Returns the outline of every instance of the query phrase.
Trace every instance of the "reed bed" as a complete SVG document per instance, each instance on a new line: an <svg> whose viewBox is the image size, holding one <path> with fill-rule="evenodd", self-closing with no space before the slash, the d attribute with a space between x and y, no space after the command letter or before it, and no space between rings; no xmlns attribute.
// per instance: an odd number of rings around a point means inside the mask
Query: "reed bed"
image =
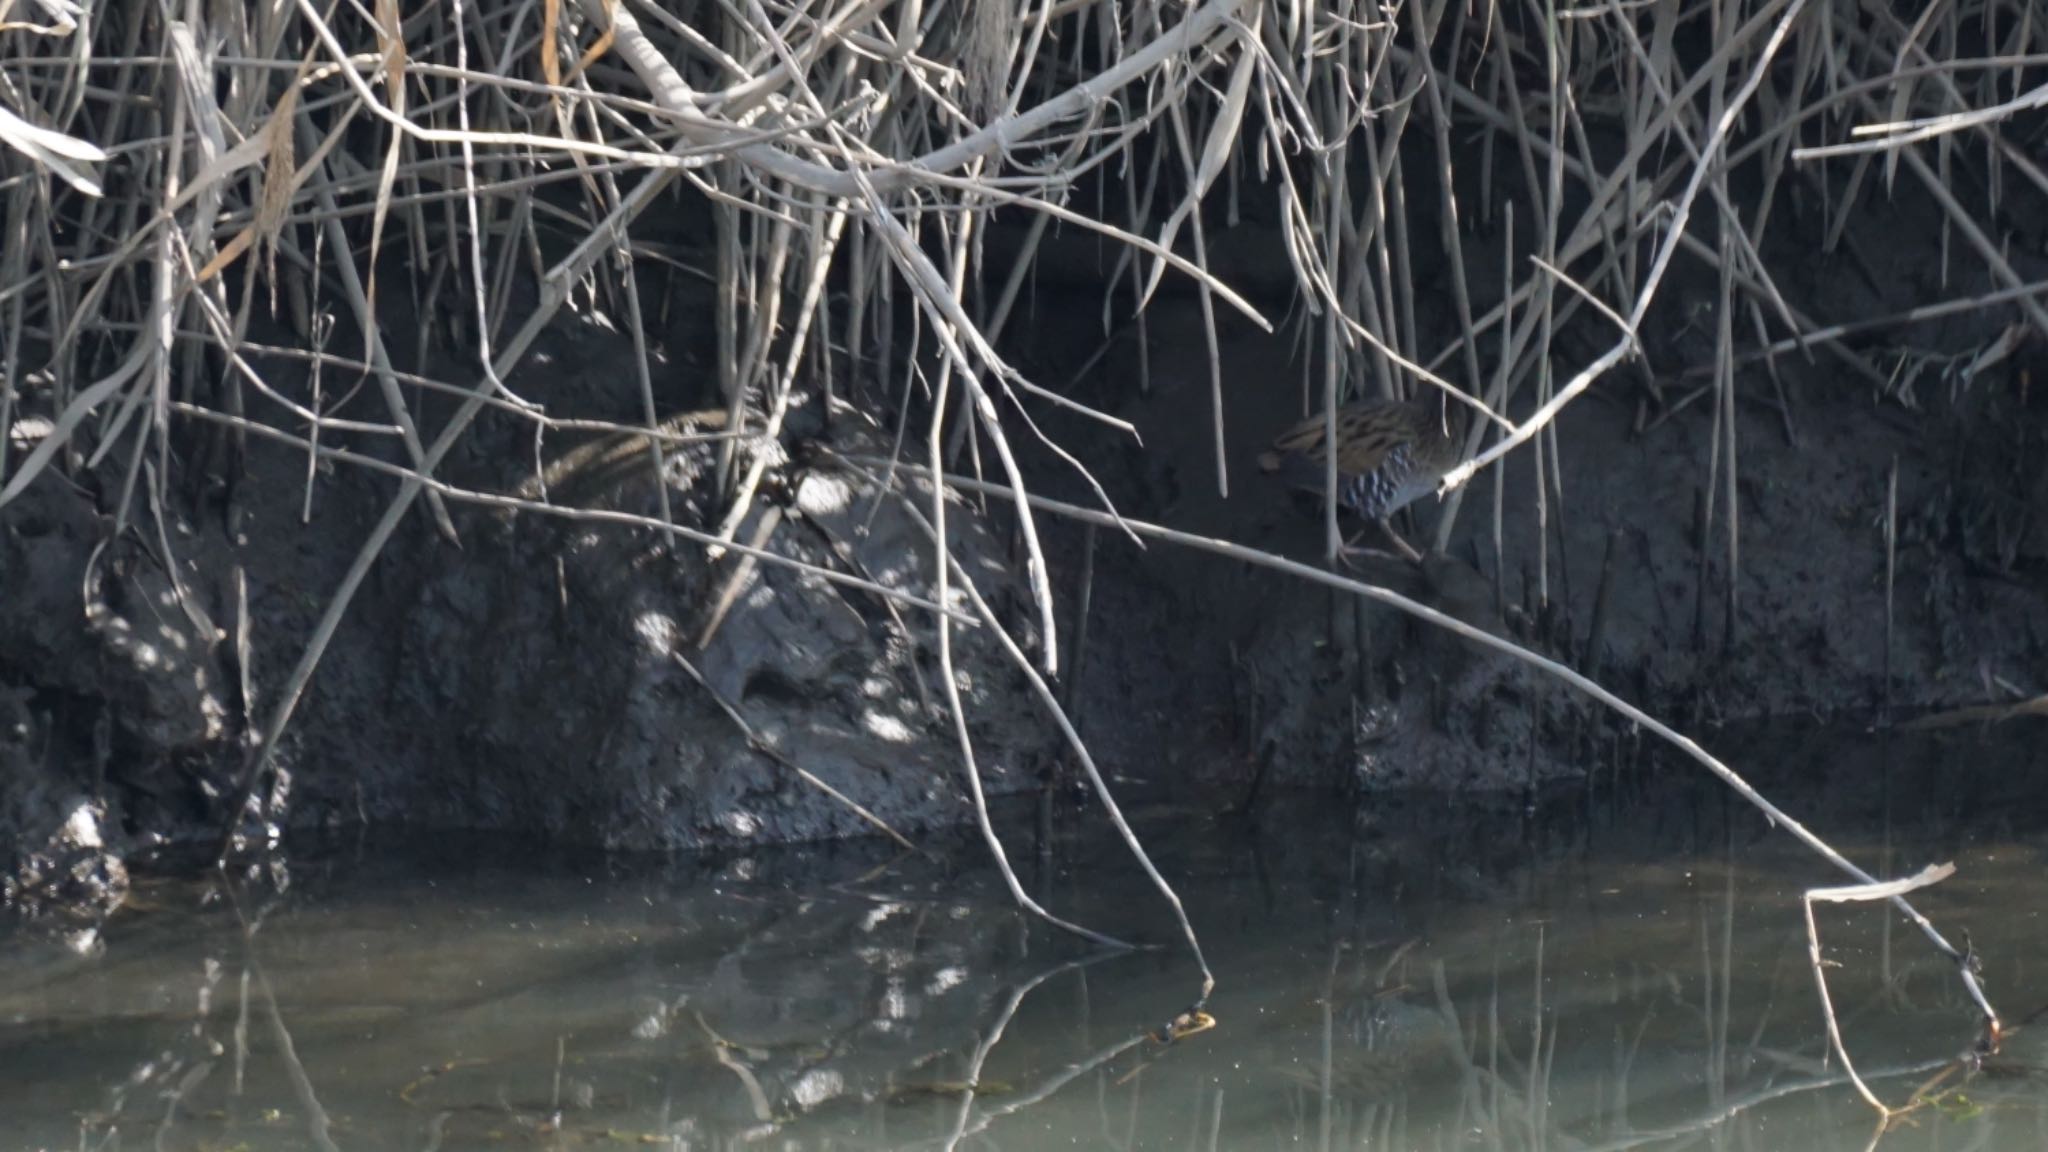
<svg viewBox="0 0 2048 1152"><path fill-rule="evenodd" d="M1002 348L1048 230L1086 229L1115 252L1102 288L1105 314L1138 315L1169 276L1198 291L1208 324L1215 484L1230 491L1216 325L1231 311L1268 330L1292 324L1307 374L1269 404L1311 414L1357 394L1441 388L1478 410L1435 540L1448 541L1468 482L1520 449L1537 463L1533 516L1568 517L1556 417L1608 371L1634 364L1641 424L1696 401L1711 405L1713 442L1702 490L1700 603L1720 597L1732 629L1740 557L1736 366L1763 360L1783 410L1780 358L1832 359L1889 393L1900 377L1799 307L1764 254L1844 250L1858 209L1907 185L1933 203L1957 259L1985 268L2016 324L1941 370L1965 382L2048 329L2047 285L2020 276L1996 220L2040 211L2048 174L2018 128L2045 103L2048 25L2025 0L1957 0L1912 12L1839 0L1313 3L1296 0L565 0L89 6L66 0L0 1L0 507L46 475L102 474L111 529L156 539L186 469L236 468L248 436L285 440L307 454L306 507L319 499L318 460L393 470L404 478L255 731L240 784L250 793L364 577L416 502L451 541L456 500L509 501L544 515L594 512L453 486L436 472L485 410L531 423L533 434L645 432L650 467L661 468L675 395L653 363L643 311L664 276L707 275L715 284L720 439L716 523L645 522L712 551L789 562L740 538L772 461L746 447L781 437L799 388L922 422L902 454L926 476L956 475L971 458L1016 526L1036 625L1030 678L1049 707L1068 656L1020 445L1040 444L1085 473L1031 418L1055 407L1128 433L1128 424L1015 367ZM643 425L610 423L536 403L511 384L537 337L567 309L601 312L635 345ZM1237 224L1241 194L1255 184L1275 190L1293 298L1277 316L1210 271L1212 230ZM1658 363L1640 338L1662 283L1681 260L1710 281L1712 357L1700 365ZM994 623L978 592L956 596L944 488L929 489L923 510L940 555L933 589L890 595L936 619L942 657L954 627ZM355 375L368 403L268 378L251 322L279 316L332 375ZM1447 267L1455 338L1431 348L1416 308L1418 265ZM691 267L648 224L674 210L712 220L710 267ZM993 213L1030 221L1021 255L995 264L984 243ZM1554 340L1573 326L1600 333L1599 352L1579 363ZM421 330L382 327L391 298L410 303ZM1916 304L1919 316L1986 305L1968 294ZM430 425L419 409L427 395L457 402ZM1542 539L1541 588L1564 561ZM1481 266L1503 270L1492 290L1469 278ZM228 462L197 463L208 436Z"/></svg>

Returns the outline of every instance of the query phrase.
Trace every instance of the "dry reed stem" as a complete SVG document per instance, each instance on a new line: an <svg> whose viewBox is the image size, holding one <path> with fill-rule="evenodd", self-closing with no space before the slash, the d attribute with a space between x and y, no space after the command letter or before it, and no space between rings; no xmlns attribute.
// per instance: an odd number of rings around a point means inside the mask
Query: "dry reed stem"
<svg viewBox="0 0 2048 1152"><path fill-rule="evenodd" d="M1686 225L1694 199L1709 170L1704 164L1695 167L1677 206L1674 219L1646 277L1644 291L1629 315L1629 326L1622 338L1575 376L1563 388L1491 448L1447 473L1438 489L1445 494L1465 484L1477 470L1490 465L1553 421L1559 412L1604 373L1634 351L1637 341L1636 333ZM1767 68L1804 6L1805 0L1787 0L1786 8L1745 83L1716 122L1704 153L1708 156L1718 155L1741 109L1766 75Z"/></svg>
<svg viewBox="0 0 2048 1152"><path fill-rule="evenodd" d="M1149 879L1168 904L1203 977L1199 1003L1206 1002L1216 983L1183 905L1170 883L1160 874L1121 811L1096 764L1060 702L979 591L970 574L957 560L947 557L963 589L975 607L983 625L989 628L1039 699L1071 748L1115 829ZM935 526L923 521L914 505L905 500L906 509L939 544ZM1106 943L1107 938L1093 937Z"/></svg>
<svg viewBox="0 0 2048 1152"><path fill-rule="evenodd" d="M1913 876L1885 882L1869 881L1859 885L1808 889L1804 892L1802 900L1809 961L1823 1010L1830 1047L1860 1095L1888 1122L1897 1112L1880 1101L1856 1071L1842 1040L1839 1026L1828 989L1814 909L1815 902L1848 903L1887 900L1896 903L1906 894L1933 885L1953 875L1956 870L1952 863L1926 866ZM1992 1035L1996 1036L1996 1018L1991 1016Z"/></svg>

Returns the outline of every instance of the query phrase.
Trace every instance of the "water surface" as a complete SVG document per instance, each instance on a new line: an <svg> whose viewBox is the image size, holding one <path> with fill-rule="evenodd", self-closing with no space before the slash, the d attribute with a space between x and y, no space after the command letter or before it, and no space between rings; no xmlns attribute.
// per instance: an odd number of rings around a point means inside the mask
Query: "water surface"
<svg viewBox="0 0 2048 1152"><path fill-rule="evenodd" d="M534 852L511 838L363 836L295 845L289 857L233 879L145 872L130 903L96 928L15 922L0 942L0 1149L1001 1148L1947 1149L2048 1147L2048 1043L2022 1026L1981 1072L1956 1067L1977 1025L1954 971L1900 916L1870 905L1819 911L1830 988L1855 1065L1885 1102L1927 1101L1885 1132L1829 1056L1807 950L1800 892L1843 879L1687 767L1631 757L1540 803L1281 796L1249 820L1143 806L1140 829L1189 909L1218 980L1209 1030L1165 1044L1163 1026L1194 1004L1199 978L1159 900L1091 811L1060 812L1044 842L1028 812L1004 827L1024 884L1059 914L1157 948L1104 951L1022 920L973 840L947 840L933 859L865 843L679 859ZM1752 740L1741 756L1783 776L1773 794L1866 867L1888 876L1953 859L1960 872L1916 902L1955 941L1970 940L2009 1025L2048 1000L2044 797L2030 731L1895 744L1864 737Z"/></svg>

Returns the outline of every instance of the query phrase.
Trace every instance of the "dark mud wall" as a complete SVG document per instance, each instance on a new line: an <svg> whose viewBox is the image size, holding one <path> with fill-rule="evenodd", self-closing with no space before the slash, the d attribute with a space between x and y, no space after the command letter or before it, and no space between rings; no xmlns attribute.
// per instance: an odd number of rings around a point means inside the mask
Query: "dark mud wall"
<svg viewBox="0 0 2048 1152"><path fill-rule="evenodd" d="M798 400L788 441L739 444L737 467L768 453L761 497L734 536L804 565L754 564L648 528L448 501L459 542L441 536L422 506L385 549L333 639L260 789L259 839L285 825L387 824L514 831L552 841L659 850L794 841L959 824L968 814L959 742L946 705L932 612L886 596L930 597L933 548L924 527L869 477L791 459L790 449L819 428L814 393ZM348 463L309 475L304 449L251 438L228 487L209 483L200 459L214 430L187 423L173 440L183 472L165 502L116 532L119 466L47 472L0 514L0 798L0 843L18 857L8 894L21 903L115 899L121 852L168 840L209 840L235 811L244 757L398 479ZM488 414L439 474L459 488L534 497L542 461L552 498L600 513L663 514L645 441L572 469L576 448L610 443L564 430L537 443L527 420ZM1055 736L987 628L955 627L954 667L983 784L996 795L1036 784ZM546 336L508 388L553 414L635 423L643 410L628 340L603 324L569 319ZM726 512L711 496L720 440L669 445L663 475L674 522L712 532ZM708 299L674 300L682 346L655 391L662 417L691 412L705 400ZM1005 548L962 501L947 520L953 554L996 605L1017 604ZM891 432L842 413L831 440L841 451L886 454ZM303 400L312 386L301 367L280 359L260 365L280 391ZM397 463L391 443L341 435L327 443ZM418 396L429 439L453 400ZM24 450L50 425L33 407L15 431ZM716 414L682 426L712 437ZM1011 630L1033 647L1030 620L1019 616Z"/></svg>
<svg viewBox="0 0 2048 1152"><path fill-rule="evenodd" d="M1862 725L1921 711L2041 692L2048 658L2048 357L2034 336L2010 359L1966 382L1954 373L2017 319L2010 306L1883 330L1855 341L1857 355L1887 368L1909 353L1927 367L1873 382L1824 349L1736 369L1737 539L1731 600L1725 470L1717 471L1710 365L1713 276L1680 258L1644 333L1649 356L1608 374L1562 413L1556 435L1562 499L1552 492L1539 529L1531 453L1510 457L1500 487L1501 552L1494 551L1495 478L1485 473L1469 487L1447 551L1420 570L1398 560L1367 562L1360 575L1572 665L1658 715L1706 737L1721 723L1784 717ZM1354 604L1272 572L1154 545L1142 552L1108 529L1097 533L1091 653L1076 695L1093 739L1129 758L1242 789L1248 775L1315 786L1498 789L1584 774L1612 753L1614 724L1561 684L1381 606ZM1304 358L1298 326L1267 334L1218 307L1227 499L1219 485L1211 380L1199 298L1163 290L1143 319L1103 335L1095 270L1109 265L1095 241L1069 236L1043 276L1027 364L1084 400L1136 425L1143 447L1078 419L1061 422L1056 435L1089 465L1123 513L1322 564L1322 513L1262 477L1253 459L1279 429L1320 409L1321 366ZM1820 260L1796 230L1765 254L1786 296L1820 324L1857 322L1997 287L1981 265L1943 268L1939 211L1926 198L1903 194L1852 223L1841 256ZM1253 214L1210 242L1218 263L1274 317L1286 316L1291 273L1274 227ZM1559 383L1612 343L1612 327L1582 318L1555 333ZM1425 351L1448 346L1458 330L1442 268L1416 307ZM1479 228L1466 244L1478 308L1498 300L1498 231ZM1085 505L1091 496L1070 468L1045 460L1041 489ZM1886 502L1897 463L1895 580L1887 596ZM1442 506L1428 497L1414 507L1409 536L1430 541ZM1082 531L1060 533L1068 575L1081 568ZM2013 257L2026 276L2048 272L2040 250ZM1717 495L1712 531L1700 530L1708 485ZM1526 393L1509 410L1518 419L1535 407Z"/></svg>

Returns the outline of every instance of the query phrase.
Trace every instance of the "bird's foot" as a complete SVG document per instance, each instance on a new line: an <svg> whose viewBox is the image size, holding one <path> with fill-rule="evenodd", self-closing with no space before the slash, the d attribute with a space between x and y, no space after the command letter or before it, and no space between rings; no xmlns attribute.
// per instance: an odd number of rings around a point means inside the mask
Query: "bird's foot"
<svg viewBox="0 0 2048 1152"><path fill-rule="evenodd" d="M1346 545L1340 548L1337 558L1340 565L1348 571L1358 575L1369 575L1368 569L1354 562L1354 558L1381 561L1396 561L1408 558L1385 550L1355 545Z"/></svg>
<svg viewBox="0 0 2048 1152"><path fill-rule="evenodd" d="M1421 567L1425 561L1423 555L1407 542L1388 520L1382 519L1377 524L1383 533L1409 562Z"/></svg>

